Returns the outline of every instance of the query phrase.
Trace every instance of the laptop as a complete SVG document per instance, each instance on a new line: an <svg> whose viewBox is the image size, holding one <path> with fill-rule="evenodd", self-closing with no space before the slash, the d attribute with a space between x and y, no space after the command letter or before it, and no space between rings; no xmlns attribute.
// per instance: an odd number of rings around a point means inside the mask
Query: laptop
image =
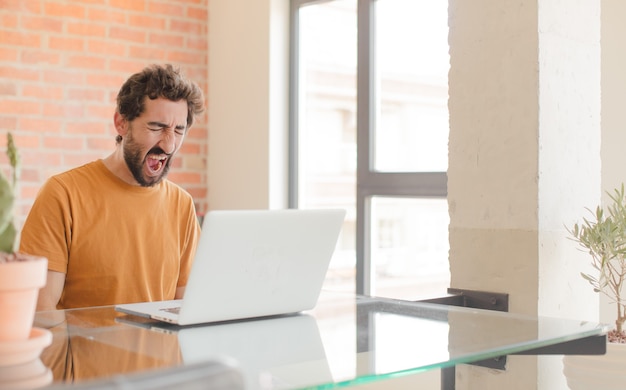
<svg viewBox="0 0 626 390"><path fill-rule="evenodd" d="M115 305L117 311L180 325L187 325L261 317L301 312L315 307L345 216L345 210L330 209L303 210L299 209L279 210L231 210L211 211L205 216L197 249L183 300L146 302Z"/></svg>
<svg viewBox="0 0 626 390"><path fill-rule="evenodd" d="M192 365L210 361L232 360L234 366L242 376L245 389L282 388L301 388L317 384L332 381L332 376L316 319L305 313L299 313L292 315L287 315L204 325L182 327L146 319L144 323L138 318L131 316L116 317L116 322L131 325L130 331L137 327L145 329L136 330L126 338L147 340L146 335L137 332L154 332L150 343L142 343L141 352L146 354L146 347L163 345L162 337L177 336L183 365ZM132 342L115 337L118 332L101 332L93 337L99 342L114 345L122 344L125 350L132 349ZM153 352L155 359L163 359L162 351L156 347Z"/></svg>

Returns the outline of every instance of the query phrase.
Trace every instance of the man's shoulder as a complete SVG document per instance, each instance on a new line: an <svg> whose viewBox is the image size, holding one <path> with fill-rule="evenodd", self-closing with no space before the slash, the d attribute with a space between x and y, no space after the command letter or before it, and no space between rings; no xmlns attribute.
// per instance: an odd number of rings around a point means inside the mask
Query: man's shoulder
<svg viewBox="0 0 626 390"><path fill-rule="evenodd" d="M59 185L63 187L68 188L84 185L100 176L98 173L102 168L101 167L102 163L98 161L93 161L53 175L47 180L47 185Z"/></svg>
<svg viewBox="0 0 626 390"><path fill-rule="evenodd" d="M104 166L100 160L96 160L98 161L93 161L70 169L53 175L52 178L60 179L76 177L90 174L95 172L101 170Z"/></svg>
<svg viewBox="0 0 626 390"><path fill-rule="evenodd" d="M192 198L191 194L184 188L178 184L167 179L164 179L161 183L161 184L166 191L171 196L176 196L186 198Z"/></svg>

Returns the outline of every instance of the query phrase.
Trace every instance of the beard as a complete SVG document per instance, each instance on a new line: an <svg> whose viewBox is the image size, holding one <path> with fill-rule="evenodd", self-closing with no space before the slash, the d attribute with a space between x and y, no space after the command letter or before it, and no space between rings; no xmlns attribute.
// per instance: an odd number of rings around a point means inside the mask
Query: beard
<svg viewBox="0 0 626 390"><path fill-rule="evenodd" d="M140 145L136 144L133 139L131 129L129 129L128 135L124 144L123 149L124 160L135 180L143 187L151 187L156 185L162 181L166 177L170 167L171 159L171 154L167 159L165 165L159 175L154 177L146 177L143 172L143 168L146 162L146 156L152 154L166 154L161 148L157 147L150 149L147 154L142 154Z"/></svg>

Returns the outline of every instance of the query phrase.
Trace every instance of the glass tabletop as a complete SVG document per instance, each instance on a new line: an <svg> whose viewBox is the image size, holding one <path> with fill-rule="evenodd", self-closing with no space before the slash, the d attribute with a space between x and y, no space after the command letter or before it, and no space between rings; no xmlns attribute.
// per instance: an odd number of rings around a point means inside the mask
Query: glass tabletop
<svg viewBox="0 0 626 390"><path fill-rule="evenodd" d="M90 380L186 365L226 356L236 361L249 389L292 389L316 387L337 388L493 358L606 334L607 326L590 322L549 318L537 318L507 313L427 303L420 303L382 298L355 296L350 294L324 291L315 309L300 314L186 327L178 327L116 312L113 307L102 307L37 313L34 326L51 329L54 341L41 355L41 362L53 372L54 383L69 382L80 383Z"/></svg>

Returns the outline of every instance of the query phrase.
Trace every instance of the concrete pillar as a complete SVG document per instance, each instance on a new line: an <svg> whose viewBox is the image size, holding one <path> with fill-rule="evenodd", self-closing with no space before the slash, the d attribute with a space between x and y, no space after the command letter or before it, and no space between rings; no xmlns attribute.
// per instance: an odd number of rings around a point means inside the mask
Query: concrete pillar
<svg viewBox="0 0 626 390"><path fill-rule="evenodd" d="M602 0L602 14L601 43L602 69L601 73L602 105L601 111L602 121L602 146L601 150L603 202L610 200L605 192L617 187L626 182L626 155L623 150L626 145L626 131L624 131L624 105L626 101L626 59L623 48L623 38L626 33L626 27L623 21L626 14L626 2L622 0ZM612 324L615 320L615 305L610 303L609 299L602 296L600 306L600 321Z"/></svg>
<svg viewBox="0 0 626 390"><path fill-rule="evenodd" d="M544 0L449 0L449 10L451 70L449 75L450 93L450 126L448 188L450 216L450 251L451 287L510 293L510 311L531 315L598 320L598 298L579 275L582 270L589 270L587 258L568 237L565 227L581 219L585 207L594 207L600 202L600 3L596 1ZM461 367L457 372L457 388L566 389L560 357L537 358L509 356L507 370L503 373L472 367Z"/></svg>

